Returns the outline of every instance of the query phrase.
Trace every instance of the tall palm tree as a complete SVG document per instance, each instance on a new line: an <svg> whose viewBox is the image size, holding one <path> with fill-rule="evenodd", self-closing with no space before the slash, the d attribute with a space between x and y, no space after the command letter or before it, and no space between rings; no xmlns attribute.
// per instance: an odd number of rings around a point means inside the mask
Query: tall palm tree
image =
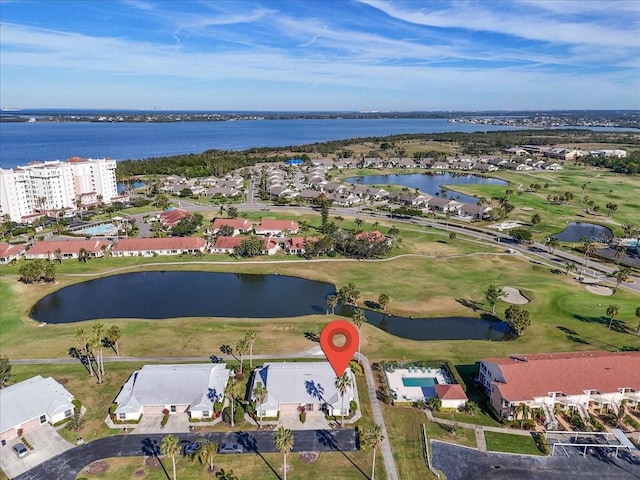
<svg viewBox="0 0 640 480"><path fill-rule="evenodd" d="M517 408L521 415L521 428L524 428L524 424L529 415L530 409L529 405L525 403L521 403Z"/></svg>
<svg viewBox="0 0 640 480"><path fill-rule="evenodd" d="M340 395L341 399L341 426L343 426L344 416L344 398L346 394L348 388L353 385L352 379L348 376L346 371L339 377L337 377L334 384L336 389Z"/></svg>
<svg viewBox="0 0 640 480"><path fill-rule="evenodd" d="M259 427L262 428L262 405L266 399L268 395L268 390L266 386L261 382L257 382L252 392L259 406L258 410L259 418Z"/></svg>
<svg viewBox="0 0 640 480"><path fill-rule="evenodd" d="M583 246L585 257L584 270L585 268L585 271L588 266L588 258L594 254L596 250L595 245L590 239L586 238L584 239L583 240Z"/></svg>
<svg viewBox="0 0 640 480"><path fill-rule="evenodd" d="M197 442L201 444L196 452L196 456L199 461L203 464L207 465L209 471L213 473L214 467L214 462L218 447L216 443L211 441L207 439L199 439Z"/></svg>
<svg viewBox="0 0 640 480"><path fill-rule="evenodd" d="M382 425L378 424L374 424L367 427L364 432L364 438L365 444L373 449L372 468L371 480L375 480L375 465L377 449L380 447L384 439L384 436L382 432Z"/></svg>
<svg viewBox="0 0 640 480"><path fill-rule="evenodd" d="M335 314L335 309L338 303L338 299L337 295L329 295L327 298L327 306L328 306L330 310L332 315Z"/></svg>
<svg viewBox="0 0 640 480"><path fill-rule="evenodd" d="M230 413L230 422L232 427L236 426L235 425L234 414L235 400L236 396L233 387L233 381L229 380L227 384L224 394L225 398L229 401Z"/></svg>
<svg viewBox="0 0 640 480"><path fill-rule="evenodd" d="M170 434L163 437L161 441L160 450L164 456L171 458L172 462L173 470L173 480L177 480L176 471L176 463L181 451L179 439L172 434Z"/></svg>
<svg viewBox="0 0 640 480"><path fill-rule="evenodd" d="M353 313L352 318L353 323L357 327L358 331L358 358L360 357L361 337L360 333L361 327L367 320L363 310L356 308Z"/></svg>
<svg viewBox="0 0 640 480"><path fill-rule="evenodd" d="M107 340L113 347L117 356L119 356L119 351L118 342L121 336L121 329L117 326L112 326L107 330L106 335Z"/></svg>
<svg viewBox="0 0 640 480"><path fill-rule="evenodd" d="M606 310L606 314L609 318L609 323L608 328L611 329L612 323L614 318L618 316L620 312L620 310L619 306L615 305L609 305Z"/></svg>
<svg viewBox="0 0 640 480"><path fill-rule="evenodd" d="M383 311L386 311L386 307L387 307L390 301L390 299L389 295L383 293L379 295L378 302Z"/></svg>
<svg viewBox="0 0 640 480"><path fill-rule="evenodd" d="M625 246L621 246L616 249L615 256L616 261L618 266L620 265L621 261L625 259L627 255L626 252L626 248Z"/></svg>
<svg viewBox="0 0 640 480"><path fill-rule="evenodd" d="M255 342L257 338L257 332L254 330L248 330L245 335L245 341L247 342L249 349L249 353L250 369L252 370L253 348Z"/></svg>
<svg viewBox="0 0 640 480"><path fill-rule="evenodd" d="M94 336L90 338L88 342L89 346L90 356L88 359L89 364L91 364L92 358L95 359L96 365L95 371L97 378L97 383L102 385L103 381L102 376L102 371L100 367L100 355L99 351L101 344L101 339Z"/></svg>
<svg viewBox="0 0 640 480"><path fill-rule="evenodd" d="M575 263L573 262L566 262L565 265L566 272L567 276L571 271L577 271L577 267Z"/></svg>
<svg viewBox="0 0 640 480"><path fill-rule="evenodd" d="M103 345L104 335L104 326L102 323L98 323L92 326L92 330L97 344L97 350L98 356L96 360L99 369L102 376L105 374L104 367L103 355L103 351L104 343Z"/></svg>
<svg viewBox="0 0 640 480"><path fill-rule="evenodd" d="M89 342L89 338L82 328L78 328L75 333L75 341L78 346L81 353L86 360L90 376L93 377L94 373L92 364L91 359L90 350L88 342Z"/></svg>
<svg viewBox="0 0 640 480"><path fill-rule="evenodd" d="M281 426L274 432L274 442L276 447L283 455L284 462L283 467L283 480L287 480L287 454L292 450L294 443L294 438L291 430Z"/></svg>
<svg viewBox="0 0 640 480"><path fill-rule="evenodd" d="M555 237L551 236L547 238L546 238L544 242L547 247L549 251L549 253L553 253L560 243L558 239Z"/></svg>
<svg viewBox="0 0 640 480"><path fill-rule="evenodd" d="M637 331L636 333L640 334L640 306L638 307L636 307L635 314L635 316L639 319L638 328L637 326Z"/></svg>
<svg viewBox="0 0 640 480"><path fill-rule="evenodd" d="M627 281L630 277L630 269L625 267L623 267L614 273L614 277L616 280L616 290L623 281Z"/></svg>
<svg viewBox="0 0 640 480"><path fill-rule="evenodd" d="M249 345L247 340L246 337L242 339L236 344L236 350L240 355L240 374L243 374L244 365L243 360L244 362L244 355L248 353L249 349Z"/></svg>

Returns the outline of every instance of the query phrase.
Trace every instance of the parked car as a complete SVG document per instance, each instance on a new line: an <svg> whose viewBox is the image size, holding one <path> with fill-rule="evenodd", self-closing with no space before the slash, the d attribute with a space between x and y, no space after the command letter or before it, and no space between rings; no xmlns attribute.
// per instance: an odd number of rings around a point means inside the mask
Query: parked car
<svg viewBox="0 0 640 480"><path fill-rule="evenodd" d="M187 455L195 455L200 446L200 444L194 442L194 443L187 444L184 449L184 454Z"/></svg>
<svg viewBox="0 0 640 480"><path fill-rule="evenodd" d="M220 454L236 454L243 453L244 449L241 445L237 444L226 444L224 443L219 445L218 452Z"/></svg>
<svg viewBox="0 0 640 480"><path fill-rule="evenodd" d="M24 444L23 443L19 443L14 446L13 445L13 450L20 459L28 454L28 450Z"/></svg>

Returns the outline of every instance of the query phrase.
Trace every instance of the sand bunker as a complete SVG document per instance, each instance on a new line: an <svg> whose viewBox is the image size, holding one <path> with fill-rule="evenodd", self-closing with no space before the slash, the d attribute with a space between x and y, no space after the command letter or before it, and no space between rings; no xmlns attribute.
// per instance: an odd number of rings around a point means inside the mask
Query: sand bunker
<svg viewBox="0 0 640 480"><path fill-rule="evenodd" d="M530 300L523 295L522 294L519 289L511 287L502 287L505 293L506 294L502 296L502 300L507 303L516 304L520 305L529 303Z"/></svg>
<svg viewBox="0 0 640 480"><path fill-rule="evenodd" d="M613 289L605 286L595 285L589 285L585 288L590 292L598 295L605 296L610 296L614 293Z"/></svg>

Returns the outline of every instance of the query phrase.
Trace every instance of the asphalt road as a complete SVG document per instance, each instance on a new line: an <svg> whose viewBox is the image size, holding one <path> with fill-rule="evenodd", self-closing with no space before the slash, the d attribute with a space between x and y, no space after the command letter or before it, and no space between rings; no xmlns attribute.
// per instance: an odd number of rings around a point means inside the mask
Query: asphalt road
<svg viewBox="0 0 640 480"><path fill-rule="evenodd" d="M627 480L640 480L640 457L631 455L627 452L621 452L618 459L593 455L568 457L558 454L552 457L543 457L482 452L472 449L442 442L432 441L433 463L436 468L442 470L448 480L556 480L602 480L606 479Z"/></svg>
<svg viewBox="0 0 640 480"><path fill-rule="evenodd" d="M163 435L131 435L119 435L96 440L69 450L47 461L17 477L15 480L74 480L85 466L97 460L113 457L134 456L149 456L160 455L160 445ZM293 452L312 451L340 451L344 452L357 450L357 444L355 430L346 428L345 430L320 430L294 431L294 443ZM178 434L181 444L185 446L199 438L203 437L218 443L237 443L243 446L247 455L278 452L273 441L274 431L253 431L251 432L234 432L226 433L220 432L201 434ZM170 464L164 468L170 468Z"/></svg>

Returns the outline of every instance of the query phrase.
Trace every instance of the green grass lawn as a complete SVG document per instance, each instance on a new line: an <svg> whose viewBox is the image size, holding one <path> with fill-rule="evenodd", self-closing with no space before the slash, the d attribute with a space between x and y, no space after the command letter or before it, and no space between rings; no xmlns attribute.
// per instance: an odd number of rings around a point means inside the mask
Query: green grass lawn
<svg viewBox="0 0 640 480"><path fill-rule="evenodd" d="M534 439L530 436L524 436L486 431L484 432L488 451L536 455L543 455L536 446Z"/></svg>

